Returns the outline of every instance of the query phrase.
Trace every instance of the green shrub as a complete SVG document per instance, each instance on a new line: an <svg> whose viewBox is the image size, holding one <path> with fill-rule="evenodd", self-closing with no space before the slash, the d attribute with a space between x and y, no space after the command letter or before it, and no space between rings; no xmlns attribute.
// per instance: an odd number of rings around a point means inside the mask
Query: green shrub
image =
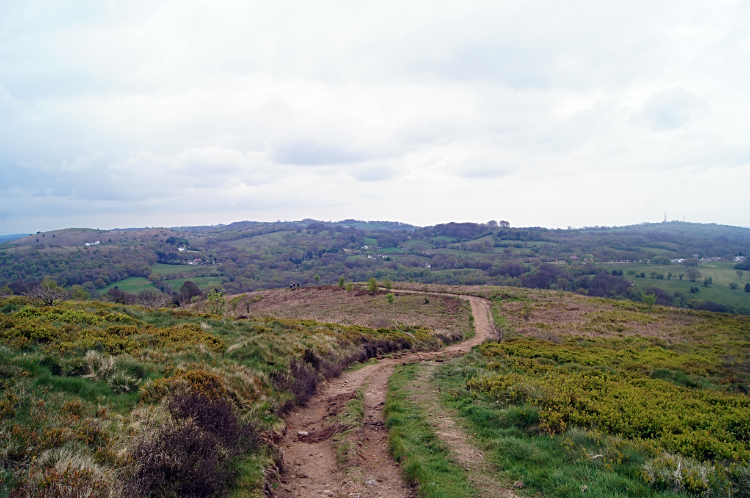
<svg viewBox="0 0 750 498"><path fill-rule="evenodd" d="M572 345L556 346L542 341L521 340L498 344L486 344L479 348L486 357L502 359L490 364L490 368L506 372L473 377L467 381L467 388L507 404L531 403L538 407L541 428L551 433L563 433L569 427L578 426L598 429L632 439L653 439L667 450L703 461L716 459L745 462L750 460L750 398L742 394L733 394L713 389L697 389L680 386L673 380L690 380L683 373L660 370L652 378L647 375L648 369L639 367L637 362L681 365L686 360L678 355L669 356L668 352L648 349L641 352L626 350L617 351L600 348L585 348ZM693 365L696 370L702 371L705 367Z"/></svg>

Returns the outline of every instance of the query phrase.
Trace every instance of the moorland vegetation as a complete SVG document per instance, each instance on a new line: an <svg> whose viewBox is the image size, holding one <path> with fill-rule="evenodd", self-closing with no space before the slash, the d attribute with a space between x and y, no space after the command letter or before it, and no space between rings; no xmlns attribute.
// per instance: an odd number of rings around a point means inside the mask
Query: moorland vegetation
<svg viewBox="0 0 750 498"><path fill-rule="evenodd" d="M510 485L519 482L533 493L562 497L584 493L588 496L750 496L750 318L583 296L552 291L468 286L442 290L477 295L492 300L494 320L503 340L486 342L459 360L439 366L433 380L446 406L457 412L468 434L483 449L498 476ZM386 408L395 451L411 448L408 458L410 475L426 496L464 496L459 488L451 495L451 486L431 491L428 483L466 473L454 464L431 424L425 423L417 397L408 395L408 387L423 368L413 363L398 370L391 381L391 393Z"/></svg>
<svg viewBox="0 0 750 498"><path fill-rule="evenodd" d="M132 496L237 497L262 496L275 482L279 456L268 443L277 439L284 425L280 417L296 404L305 404L321 380L336 376L350 364L404 349L434 349L462 334L449 337L417 324L399 324L397 311L388 329L318 322L313 320L264 317L233 317L222 314L234 306L245 307L241 301L227 302L216 292L211 313L181 309L158 309L97 301L46 302L32 297L6 296L0 304L0 497Z"/></svg>

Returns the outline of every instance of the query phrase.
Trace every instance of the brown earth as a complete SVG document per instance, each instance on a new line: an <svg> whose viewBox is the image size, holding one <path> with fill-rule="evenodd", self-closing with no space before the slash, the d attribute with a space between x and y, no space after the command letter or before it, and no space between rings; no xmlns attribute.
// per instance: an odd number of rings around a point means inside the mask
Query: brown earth
<svg viewBox="0 0 750 498"><path fill-rule="evenodd" d="M383 411L387 390L387 382L396 365L425 360L442 361L462 355L494 334L490 304L486 299L470 296L461 296L471 304L476 334L473 338L447 347L440 351L402 354L367 365L358 370L346 372L322 387L305 406L295 408L286 419L287 431L280 445L283 457L282 482L277 496L286 497L309 496L402 498L415 496L415 490L402 480L399 466L388 453L386 428L384 424ZM354 440L349 442L357 447L349 456L345 466L338 462L333 436L337 422L336 417L361 388L364 393L365 406L363 428L354 434Z"/></svg>

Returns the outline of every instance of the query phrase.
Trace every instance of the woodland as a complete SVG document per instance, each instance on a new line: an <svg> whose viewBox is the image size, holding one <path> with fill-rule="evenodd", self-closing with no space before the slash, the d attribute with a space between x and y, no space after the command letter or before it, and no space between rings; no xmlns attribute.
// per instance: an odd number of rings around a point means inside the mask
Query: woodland
<svg viewBox="0 0 750 498"><path fill-rule="evenodd" d="M188 280L203 292L212 288L232 294L291 285L334 284L342 276L348 281L366 281L371 278L449 285L496 285L569 291L595 296L641 301L644 294L653 295L659 304L724 312L750 314L750 293L744 291L748 281L733 272L750 270L750 260L732 261L750 252L750 229L710 224L671 222L615 227L587 227L580 229L512 228L507 221L483 223L448 223L420 228L397 222L369 222L350 220L335 222L304 221L272 223L240 222L224 226L113 230L69 229L40 233L0 244L0 286L7 293L22 294L45 278L52 278L61 286L82 295L134 302L134 295L149 288L177 296ZM708 259L718 269L713 274L699 271ZM722 287L712 282L720 272L731 277ZM196 296L195 291L177 297L179 303ZM702 277L690 278L691 270Z"/></svg>

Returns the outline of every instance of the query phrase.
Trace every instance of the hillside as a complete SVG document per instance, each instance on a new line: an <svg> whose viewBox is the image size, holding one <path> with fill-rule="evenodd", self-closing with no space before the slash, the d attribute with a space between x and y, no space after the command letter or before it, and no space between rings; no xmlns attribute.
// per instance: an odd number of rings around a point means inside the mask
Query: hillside
<svg viewBox="0 0 750 498"><path fill-rule="evenodd" d="M504 487L535 496L660 497L710 496L750 496L748 426L750 379L750 319L656 306L650 312L647 305L540 290L465 287L443 291L475 294L490 300L502 340L486 342L462 358L448 363L414 363L398 368L392 378L385 419L399 438L393 442L405 468L419 468L413 475L421 489L432 489L429 483L440 482L440 492L424 492L429 497L490 496ZM425 449L423 442L438 440Z"/></svg>
<svg viewBox="0 0 750 498"><path fill-rule="evenodd" d="M200 302L187 309L150 309L104 302L69 301L50 307L22 296L0 299L0 496L149 496L242 497L279 496L403 496L413 491L425 497L506 496L568 496L582 492L597 497L750 496L750 368L750 319L742 317L594 297L569 292L490 286L449 286L403 282L394 284L392 304L385 293L325 286L297 290L277 289Z"/></svg>
<svg viewBox="0 0 750 498"><path fill-rule="evenodd" d="M305 404L321 381L337 376L349 365L394 352L437 349L447 341L458 340L470 330L467 308L454 306L442 332L429 329L442 305L453 298L438 299L424 321L410 316L411 325L399 324L402 311L393 310L391 327L379 329L314 321L308 318L286 319L259 316L236 320L217 314L165 309L159 311L99 302L67 302L48 308L23 297L0 299L0 436L0 497L15 496L226 496L259 496L274 479L279 455L268 443L284 431L282 417L296 404ZM331 307L331 315L341 312L337 297L317 301L320 313ZM372 299L352 293L347 302Z"/></svg>
<svg viewBox="0 0 750 498"><path fill-rule="evenodd" d="M288 286L292 281L306 286L315 283L332 284L342 275L347 281L366 281L371 278L449 285L496 285L569 290L592 296L641 300L643 293L655 294L659 304L745 314L750 314L750 292L743 292L749 280L736 272L734 257L750 253L750 229L718 225L674 222L616 227L591 227L580 229L511 228L507 222L482 224L448 223L423 228L394 222L367 222L352 220L331 223L312 220L271 223L241 222L218 226L116 230L67 229L36 234L0 245L0 283L19 295L36 282L50 276L65 287L81 286L90 296L105 294L115 289L133 294L153 287L169 293L179 292L186 281L193 281L202 291L212 286L232 294ZM692 264L702 275L699 281L680 278ZM672 260L687 259L685 264L673 264Z"/></svg>

